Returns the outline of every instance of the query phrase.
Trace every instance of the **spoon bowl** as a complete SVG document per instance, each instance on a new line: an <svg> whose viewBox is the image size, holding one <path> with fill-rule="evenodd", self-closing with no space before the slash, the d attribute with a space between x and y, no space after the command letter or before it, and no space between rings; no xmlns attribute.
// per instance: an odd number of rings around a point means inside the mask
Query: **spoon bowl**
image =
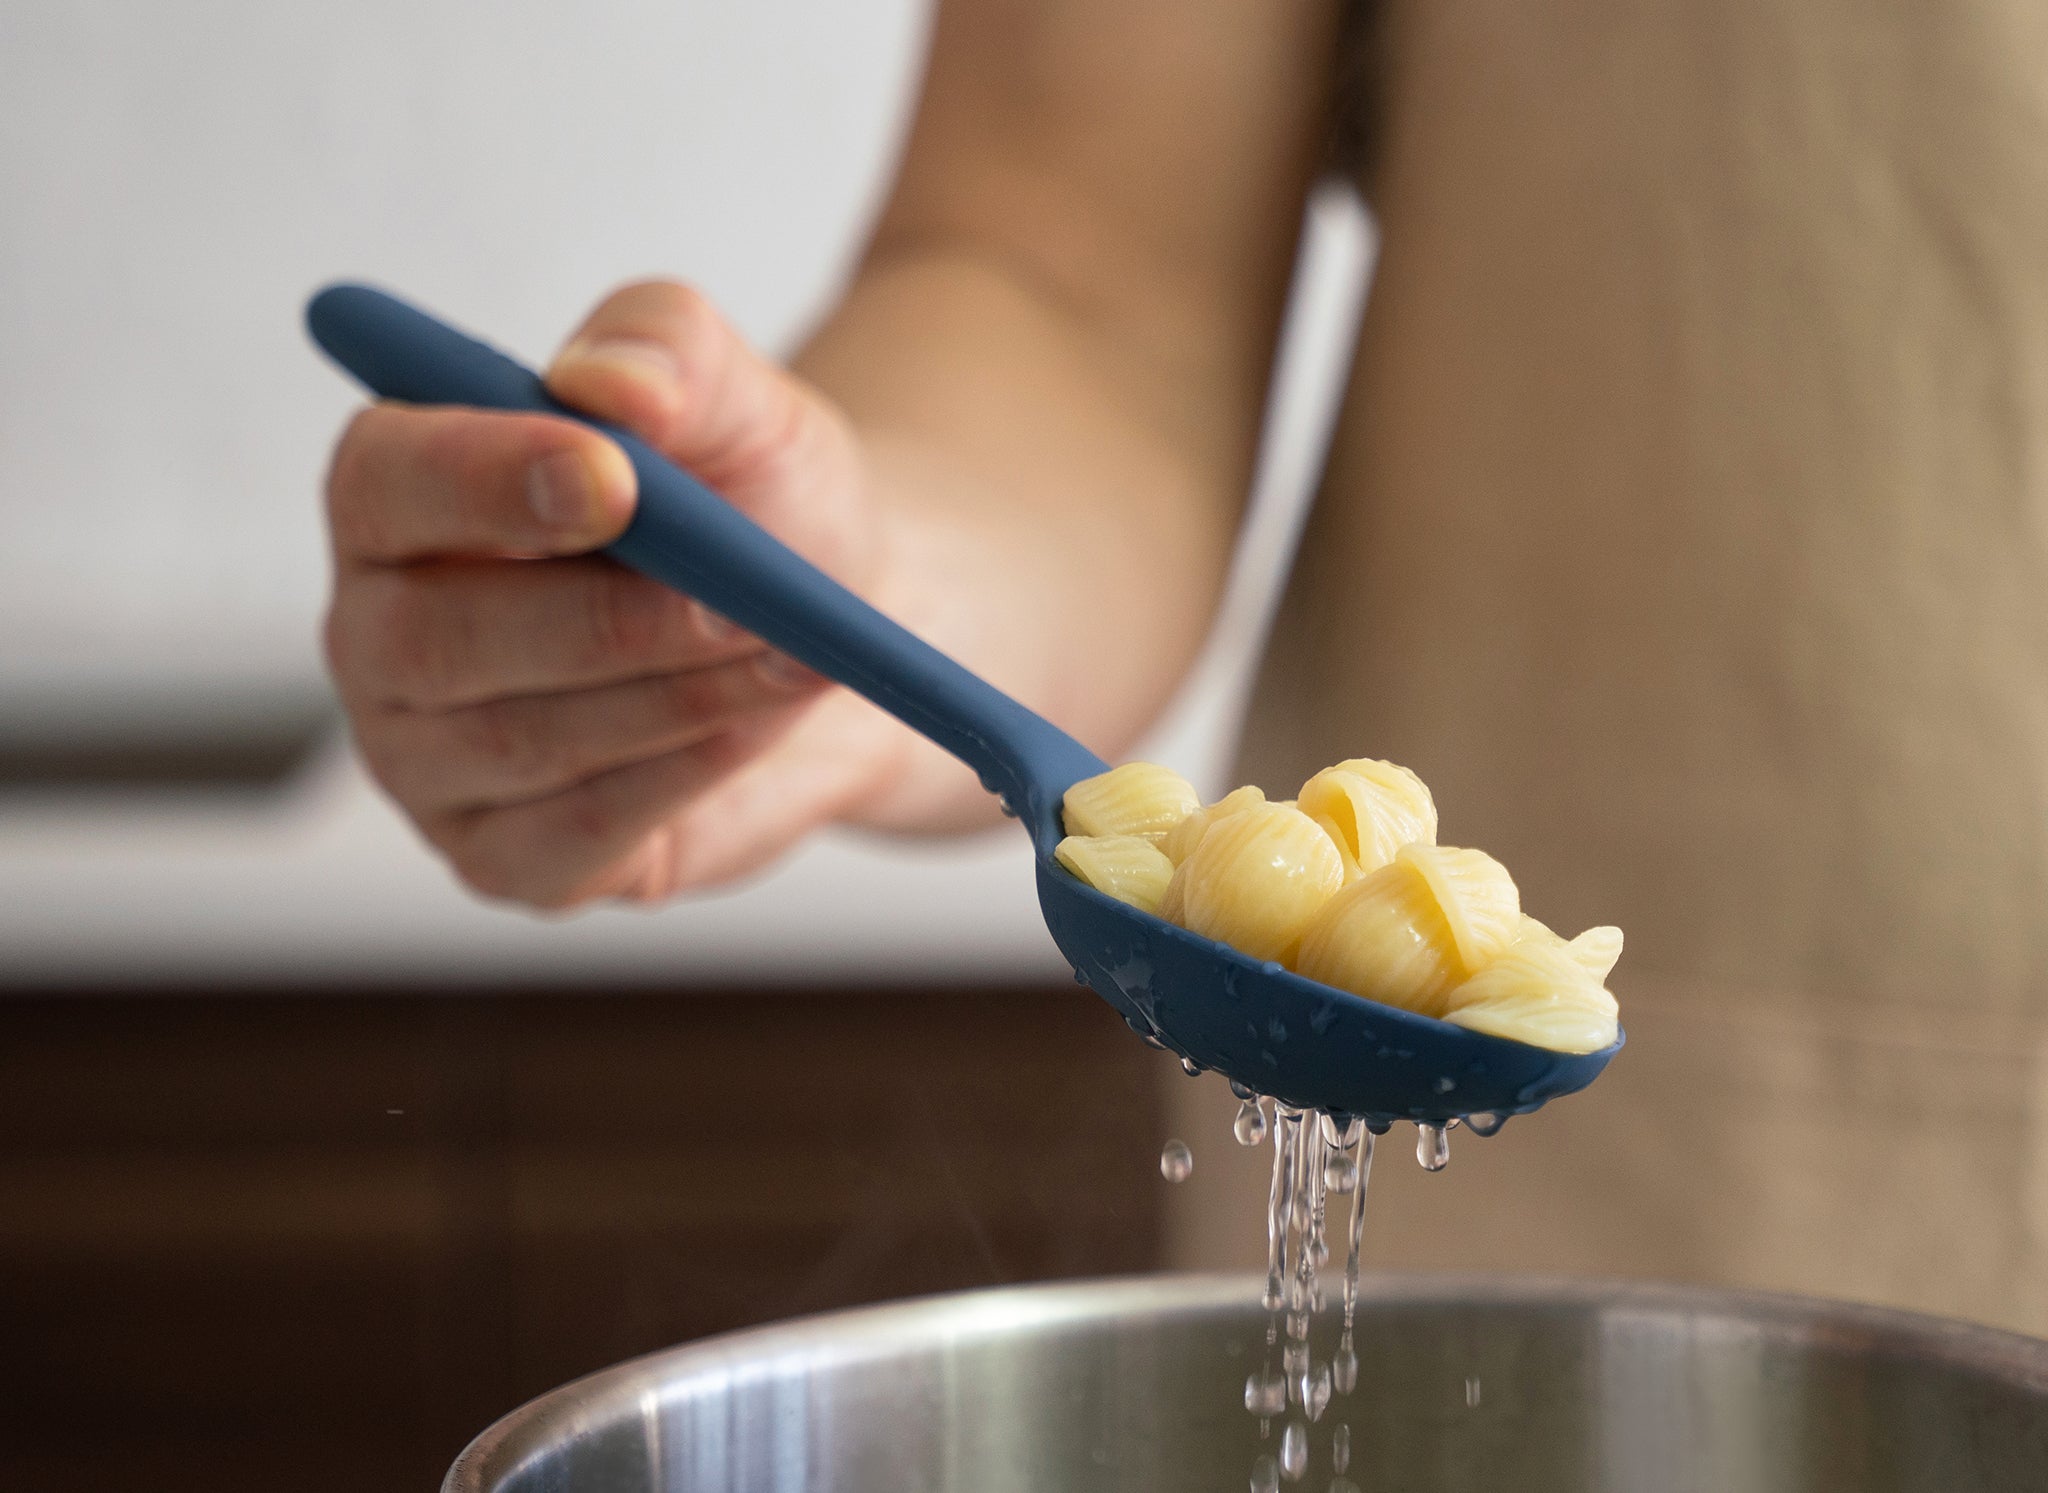
<svg viewBox="0 0 2048 1493"><path fill-rule="evenodd" d="M804 560L637 438L554 401L534 372L392 296L362 285L337 285L314 296L306 315L314 341L376 396L413 402L547 413L599 428L623 448L638 477L639 499L629 528L607 551L614 559L684 592L823 675L850 687L967 763L1032 836L1042 912L1052 937L1081 980L1115 1008L1140 1036L1290 1107L1361 1118L1376 1129L1400 1119L1439 1124L1473 1114L1517 1115L1592 1083L1622 1044L1587 1055L1562 1054L1455 1026L1314 982L1118 902L1072 877L1055 860L1065 790L1109 765L1062 731L887 618Z"/></svg>

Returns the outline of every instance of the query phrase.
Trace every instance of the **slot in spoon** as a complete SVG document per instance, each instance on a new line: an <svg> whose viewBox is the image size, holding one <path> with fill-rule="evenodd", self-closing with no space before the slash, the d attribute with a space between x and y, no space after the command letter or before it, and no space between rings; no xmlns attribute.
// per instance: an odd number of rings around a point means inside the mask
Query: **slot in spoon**
<svg viewBox="0 0 2048 1493"><path fill-rule="evenodd" d="M1622 1044L1587 1055L1562 1054L1455 1026L1314 982L1120 903L1075 879L1055 862L1065 790L1108 765L1073 738L892 621L812 566L639 439L558 403L533 371L380 290L339 284L319 292L306 309L313 340L374 395L405 401L553 414L602 430L626 452L640 484L635 514L609 556L696 599L807 666L863 695L965 762L1022 822L1034 845L1039 902L1050 934L1081 980L1115 1008L1134 1030L1189 1060L1288 1105L1360 1117L1378 1129L1397 1119L1441 1124L1472 1113L1519 1114L1592 1083Z"/></svg>

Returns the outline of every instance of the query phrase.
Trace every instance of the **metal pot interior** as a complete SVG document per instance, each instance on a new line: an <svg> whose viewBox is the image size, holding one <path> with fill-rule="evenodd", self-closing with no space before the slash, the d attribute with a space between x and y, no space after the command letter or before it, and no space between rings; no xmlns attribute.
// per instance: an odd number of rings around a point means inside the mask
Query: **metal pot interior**
<svg viewBox="0 0 2048 1493"><path fill-rule="evenodd" d="M1525 1493L1641 1490L1645 1493L1893 1493L2048 1490L2048 1343L1909 1315L1799 1300L1658 1287L1408 1278L1369 1281L1356 1317L1357 1383L1310 1425L1295 1406L1266 1429L1245 1408L1245 1381L1268 1357L1268 1320L1250 1278L1188 1277L984 1292L845 1313L733 1335L624 1364L546 1395L484 1433L449 1473L445 1493L1222 1493L1254 1486L1259 1457L1277 1455L1287 1418L1304 1419L1310 1455L1302 1477L1279 1487L1325 1493ZM1315 1321L1313 1357L1327 1362L1338 1344L1335 1310ZM1337 1426L1348 1426L1349 1458L1338 1483Z"/></svg>

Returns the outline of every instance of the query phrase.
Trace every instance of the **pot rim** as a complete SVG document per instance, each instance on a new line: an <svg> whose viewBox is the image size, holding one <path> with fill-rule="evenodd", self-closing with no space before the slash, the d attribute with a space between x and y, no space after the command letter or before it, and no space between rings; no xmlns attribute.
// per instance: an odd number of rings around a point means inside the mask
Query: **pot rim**
<svg viewBox="0 0 2048 1493"><path fill-rule="evenodd" d="M845 1366L915 1346L986 1341L1004 1335L1125 1315L1238 1313L1256 1304L1264 1278L1254 1273L1159 1274L975 1289L838 1310L738 1330L652 1352L576 1378L509 1411L474 1438L451 1465L441 1493L485 1493L537 1453L632 1412L651 1417L665 1402L703 1387L778 1377L791 1369ZM1784 1293L1572 1277L1399 1272L1361 1276L1359 1301L1402 1306L1493 1305L1525 1310L1592 1310L1605 1320L1675 1316L1761 1341L1824 1343L1877 1356L1905 1356L1981 1374L2048 1395L2048 1342L2008 1330L1892 1308Z"/></svg>

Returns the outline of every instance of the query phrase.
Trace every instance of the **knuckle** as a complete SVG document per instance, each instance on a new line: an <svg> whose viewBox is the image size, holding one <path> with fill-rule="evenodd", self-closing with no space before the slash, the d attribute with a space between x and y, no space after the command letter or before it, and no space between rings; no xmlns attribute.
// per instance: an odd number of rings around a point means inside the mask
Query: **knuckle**
<svg viewBox="0 0 2048 1493"><path fill-rule="evenodd" d="M472 845L459 844L454 847L444 847L444 853L459 880L472 891L488 899L507 902L525 900L521 895L522 889L509 861L504 857L486 853Z"/></svg>
<svg viewBox="0 0 2048 1493"><path fill-rule="evenodd" d="M564 796L562 823L565 836L570 842L583 846L595 846L605 844L617 829L616 817L600 793L586 785L572 790Z"/></svg>
<svg viewBox="0 0 2048 1493"><path fill-rule="evenodd" d="M672 628L672 614L679 610L672 593L641 576L618 567L606 567L593 573L587 607L591 640L600 660L640 661L659 655Z"/></svg>
<svg viewBox="0 0 2048 1493"><path fill-rule="evenodd" d="M491 831L503 827L494 823L496 813L488 810L421 824L422 833L440 852L459 881L477 895L495 901L536 905L528 873L520 856L511 853Z"/></svg>
<svg viewBox="0 0 2048 1493"><path fill-rule="evenodd" d="M382 420L378 408L373 406L357 412L346 425L331 455L324 484L324 498L331 545L338 553L364 555L381 553L386 534L377 493L376 463L373 454Z"/></svg>
<svg viewBox="0 0 2048 1493"><path fill-rule="evenodd" d="M725 668L684 672L665 676L659 683L660 708L665 720L680 727L694 725L717 717L723 710L725 692L716 679L727 670Z"/></svg>
<svg viewBox="0 0 2048 1493"><path fill-rule="evenodd" d="M510 703L493 699L450 713L449 722L459 753L473 763L491 770L494 777L526 778L533 775L545 753L529 721L520 718Z"/></svg>
<svg viewBox="0 0 2048 1493"><path fill-rule="evenodd" d="M473 420L462 414L443 412L425 430L420 440L418 458L423 468L449 484L463 496L474 496L476 489L490 476L498 455L497 447L480 441L478 428Z"/></svg>
<svg viewBox="0 0 2048 1493"><path fill-rule="evenodd" d="M454 696L460 680L461 629L446 609L435 604L430 585L407 576L392 576L373 595L369 647L372 671L389 692L411 704L432 705Z"/></svg>

